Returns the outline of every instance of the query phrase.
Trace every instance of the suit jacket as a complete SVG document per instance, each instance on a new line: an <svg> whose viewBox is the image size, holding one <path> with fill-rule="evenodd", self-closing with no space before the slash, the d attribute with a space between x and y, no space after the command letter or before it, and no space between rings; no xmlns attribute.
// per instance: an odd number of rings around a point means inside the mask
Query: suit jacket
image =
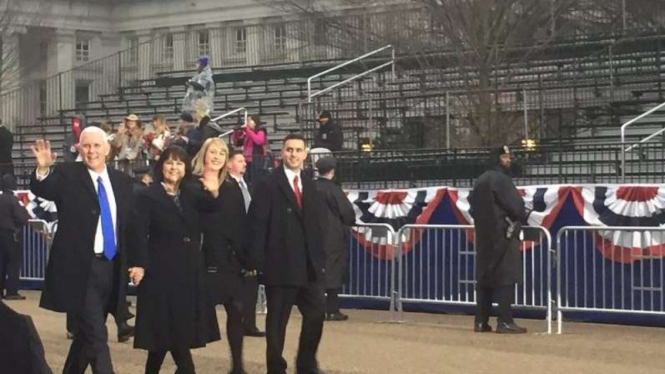
<svg viewBox="0 0 665 374"><path fill-rule="evenodd" d="M7 230L16 230L27 224L30 218L26 209L20 205L18 198L10 191L5 190L0 196L0 229Z"/></svg>
<svg viewBox="0 0 665 374"><path fill-rule="evenodd" d="M0 164L11 164L12 162L13 133L8 129L4 126L0 126Z"/></svg>
<svg viewBox="0 0 665 374"><path fill-rule="evenodd" d="M36 179L36 171L32 175L30 185L32 193L40 197L55 202L58 213L58 228L51 247L45 278L45 283L40 302L41 307L58 312L69 312L76 313L82 311L91 262L94 257L94 242L100 211L97 194L87 167L81 162L61 164L51 169L49 175L41 182ZM107 308L110 313L118 309L120 301L125 302L124 295L128 281L127 265L136 266L135 260L127 257L126 244L126 232L128 225L128 217L132 204L133 194L131 178L120 172L109 168L108 172L115 198L117 210L116 222L117 254L114 260L114 285L111 300Z"/></svg>
<svg viewBox="0 0 665 374"><path fill-rule="evenodd" d="M0 368L10 370L14 373L31 374L53 374L46 361L44 355L44 348L30 316L21 315L17 313L0 301L0 339Z"/></svg>
<svg viewBox="0 0 665 374"><path fill-rule="evenodd" d="M250 249L258 270L264 274L264 281L267 286L303 286L310 282L322 281L324 272L324 255L321 242L322 234L322 200L312 180L301 173L303 189L303 209L298 208L293 190L281 166L271 175L263 179L255 186L254 195L249 212L249 231Z"/></svg>

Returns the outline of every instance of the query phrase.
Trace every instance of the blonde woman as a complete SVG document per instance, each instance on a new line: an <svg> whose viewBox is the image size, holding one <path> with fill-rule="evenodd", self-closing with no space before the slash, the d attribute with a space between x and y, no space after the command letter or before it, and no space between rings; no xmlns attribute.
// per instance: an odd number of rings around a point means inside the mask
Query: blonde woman
<svg viewBox="0 0 665 374"><path fill-rule="evenodd" d="M206 140L198 153L192 161L193 174L201 178L203 182L219 180L221 184L216 202L218 205L214 211L202 217L203 241L202 246L208 272L209 288L211 292L212 300L215 305L224 305L227 313L226 329L232 358L232 374L244 374L242 355L244 331L242 318L243 278L244 269L248 269L243 251L243 240L242 227L237 227L236 223L244 212L244 202L241 190L227 178L227 164L229 151L225 142L220 138L211 138Z"/></svg>
<svg viewBox="0 0 665 374"><path fill-rule="evenodd" d="M149 144L150 156L152 160L158 160L161 154L167 145L167 141L171 136L169 125L164 115L160 114L153 117L153 131L150 137L147 141Z"/></svg>

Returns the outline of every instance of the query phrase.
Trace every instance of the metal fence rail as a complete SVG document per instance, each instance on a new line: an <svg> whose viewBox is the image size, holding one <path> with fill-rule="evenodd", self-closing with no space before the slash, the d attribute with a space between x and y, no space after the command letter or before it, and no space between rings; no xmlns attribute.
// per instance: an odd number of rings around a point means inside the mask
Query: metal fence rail
<svg viewBox="0 0 665 374"><path fill-rule="evenodd" d="M28 224L22 228L21 237L23 248L23 265L21 271L20 280L44 281L46 267L48 262L49 250L52 239L50 227L46 221L38 219L31 219Z"/></svg>
<svg viewBox="0 0 665 374"><path fill-rule="evenodd" d="M665 272L664 258L665 252L665 227L602 227L570 226L561 228L557 236L557 254L556 258L557 276L557 332L562 334L563 312L622 313L641 315L665 315L665 295L663 291Z"/></svg>
<svg viewBox="0 0 665 374"><path fill-rule="evenodd" d="M401 320L401 302L430 303L448 305L475 305L476 299L475 285L476 279L474 226L470 225L405 225L398 231L397 236L401 254L398 261L398 275L397 290L399 318ZM523 279L515 288L515 306L524 309L538 309L546 311L546 332L551 333L552 310L551 279L551 236L548 230L542 227L525 227L524 232L529 233L528 240L522 242Z"/></svg>
<svg viewBox="0 0 665 374"><path fill-rule="evenodd" d="M352 227L349 239L350 258L349 281L343 288L339 296L375 300L390 301L390 312L395 311L399 306L396 300L395 288L396 280L396 263L400 256L394 229L388 224L359 224ZM394 319L394 312L390 318Z"/></svg>

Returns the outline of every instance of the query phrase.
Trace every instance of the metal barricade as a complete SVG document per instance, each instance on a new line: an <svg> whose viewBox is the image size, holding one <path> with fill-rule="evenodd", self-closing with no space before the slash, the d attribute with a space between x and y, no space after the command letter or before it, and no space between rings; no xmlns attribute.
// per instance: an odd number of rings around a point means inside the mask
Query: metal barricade
<svg viewBox="0 0 665 374"><path fill-rule="evenodd" d="M603 227L569 226L561 229L557 236L557 253L556 257L557 275L557 333L562 334L563 312L620 313L639 315L665 315L664 279L665 275L665 227Z"/></svg>
<svg viewBox="0 0 665 374"><path fill-rule="evenodd" d="M352 227L349 242L350 251L349 266L349 281L342 289L339 297L347 297L386 301L390 302L391 320L395 320L395 310L397 306L395 290L396 276L396 262L399 257L399 249L395 237L395 230L388 224L361 224Z"/></svg>
<svg viewBox="0 0 665 374"><path fill-rule="evenodd" d="M399 305L399 318L401 321L402 302L426 303L449 305L472 306L476 303L475 233L473 225L405 225L398 231L397 236L401 254L398 261L398 279L396 292ZM551 236L548 230L542 227L524 227L523 233L527 233L528 240L522 241L522 249L523 273L522 280L515 288L515 306L519 308L544 310L546 314L547 333L551 333L552 309L551 276L552 256Z"/></svg>
<svg viewBox="0 0 665 374"><path fill-rule="evenodd" d="M23 226L21 233L21 237L23 249L23 264L20 277L20 280L43 281L44 279L46 268L48 262L49 250L52 239L50 227L46 221L38 219L30 219L28 225Z"/></svg>

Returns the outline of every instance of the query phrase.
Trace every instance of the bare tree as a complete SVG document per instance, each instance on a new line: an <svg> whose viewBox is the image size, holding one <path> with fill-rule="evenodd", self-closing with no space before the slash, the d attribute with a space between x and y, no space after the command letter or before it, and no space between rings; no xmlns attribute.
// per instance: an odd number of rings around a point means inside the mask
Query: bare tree
<svg viewBox="0 0 665 374"><path fill-rule="evenodd" d="M37 27L41 25L43 19L43 15L47 14L48 7L50 6L48 1L38 1L4 0L0 2L0 44L1 48L0 63L0 92L5 92L15 88L20 85L22 81L23 71L27 71L40 61L27 61L21 58L21 49L26 50L31 49L35 41L26 36L29 27Z"/></svg>
<svg viewBox="0 0 665 374"><path fill-rule="evenodd" d="M451 0L369 1L351 0L329 1L303 0L284 0L273 6L311 20L326 31L329 37L324 41L335 48L349 51L356 47L356 55L369 50L368 46L395 45L404 60L416 61L423 77L423 89L429 91L440 89L453 92L454 108L447 108L470 133L464 145L480 145L485 146L515 141L525 135L521 129L524 118L518 107L520 101L525 99L521 94L519 76L529 71L530 66L549 59L556 45L584 35L621 30L624 19L629 18L631 25L644 23L645 14L653 19L645 23L662 28L662 12L659 18L648 12L660 0L639 0L632 3L624 13L621 0ZM382 22L375 25L362 19L381 12L385 15Z"/></svg>

